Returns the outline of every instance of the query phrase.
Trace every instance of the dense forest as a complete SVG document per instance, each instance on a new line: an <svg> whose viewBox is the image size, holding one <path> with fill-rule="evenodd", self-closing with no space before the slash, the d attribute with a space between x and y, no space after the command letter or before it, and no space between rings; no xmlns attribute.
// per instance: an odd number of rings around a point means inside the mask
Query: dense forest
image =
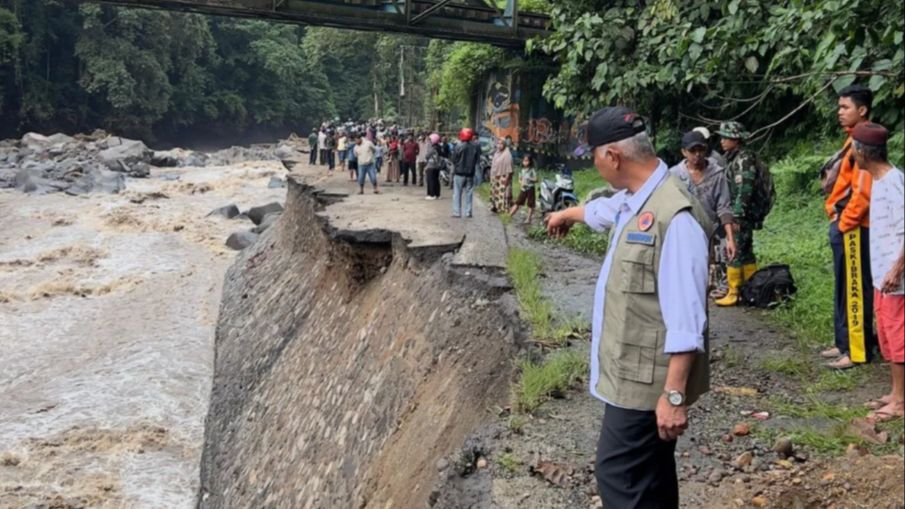
<svg viewBox="0 0 905 509"><path fill-rule="evenodd" d="M209 138L236 137L259 130L270 132L300 131L329 118L366 118L378 116L415 124L439 119L425 78L429 39L403 35L370 33L198 15L141 10L50 0L0 0L0 136L7 137L29 130L74 132L98 127L148 139L183 139L206 133ZM452 43L436 41L433 54L441 56ZM400 97L400 86L405 86L405 98Z"/></svg>
<svg viewBox="0 0 905 509"><path fill-rule="evenodd" d="M197 136L236 137L255 132L301 131L324 119L384 117L406 124L451 128L465 120L474 90L487 70L543 67L549 70L544 96L567 114L581 115L604 104L622 102L649 113L664 143L690 125L712 125L724 119L739 119L750 126L759 140L782 137L798 138L833 127L833 92L857 80L875 89L878 119L901 130L905 119L905 15L902 3L873 0L783 0L778 2L689 0L524 0L522 8L550 13L555 34L543 40L529 41L526 55L481 44L435 40L406 35L370 33L185 14L137 10L53 0L0 0L0 137L32 130L72 132L100 127L148 139L184 139Z"/></svg>

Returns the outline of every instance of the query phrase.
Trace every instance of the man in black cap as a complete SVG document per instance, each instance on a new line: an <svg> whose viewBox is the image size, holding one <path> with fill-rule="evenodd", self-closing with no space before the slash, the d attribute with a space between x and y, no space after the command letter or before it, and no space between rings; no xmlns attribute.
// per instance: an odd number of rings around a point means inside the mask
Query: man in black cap
<svg viewBox="0 0 905 509"><path fill-rule="evenodd" d="M723 298L728 290L725 280L726 274L726 263L735 258L736 248L734 236L734 222L733 208L729 184L724 169L713 159L708 156L708 146L706 137L696 129L684 134L682 138L682 154L684 158L679 164L670 168L669 172L683 182L691 193L700 201L712 222L722 226L714 237L712 277L711 285L715 290L709 295L713 298Z"/></svg>
<svg viewBox="0 0 905 509"><path fill-rule="evenodd" d="M605 403L605 414L597 449L595 475L605 508L676 508L680 505L674 453L677 438L687 427L687 407L709 388L708 344L705 336L709 238L714 230L705 210L680 181L669 175L666 165L657 158L641 117L625 107L609 107L597 112L588 123L587 144L578 151L593 150L594 164L601 176L619 191L615 195L550 215L547 220L548 234L562 237L575 223L585 223L596 231L610 230L610 245L599 275L593 306L590 393Z"/></svg>

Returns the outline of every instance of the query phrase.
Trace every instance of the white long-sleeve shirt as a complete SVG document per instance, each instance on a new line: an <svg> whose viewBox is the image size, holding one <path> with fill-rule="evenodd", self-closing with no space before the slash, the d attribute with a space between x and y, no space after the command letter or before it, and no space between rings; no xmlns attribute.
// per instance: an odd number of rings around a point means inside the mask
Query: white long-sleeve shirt
<svg viewBox="0 0 905 509"><path fill-rule="evenodd" d="M657 277L658 298L667 332L665 338L664 355L705 350L703 332L707 324L706 297L709 263L708 240L705 232L689 212L681 211L673 218L664 237ZM602 231L615 226L614 239L619 239L625 225L633 221L653 192L666 181L668 174L667 166L661 161L657 169L636 194L620 191L609 198L598 198L585 205L585 223L596 231ZM608 403L596 390L600 369L598 355L601 336L605 325L603 321L607 281L610 273L615 246L609 246L597 282L592 313L592 343L590 359L590 391L593 396Z"/></svg>

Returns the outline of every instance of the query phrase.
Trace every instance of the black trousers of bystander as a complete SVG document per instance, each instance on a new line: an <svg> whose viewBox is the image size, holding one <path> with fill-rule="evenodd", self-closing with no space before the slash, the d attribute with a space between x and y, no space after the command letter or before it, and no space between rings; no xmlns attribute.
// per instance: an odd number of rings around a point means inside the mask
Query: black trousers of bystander
<svg viewBox="0 0 905 509"><path fill-rule="evenodd" d="M655 412L624 409L607 404L597 450L595 474L599 492L605 508L634 509L677 509L679 505L678 483L674 453L676 441L663 441L659 437Z"/></svg>

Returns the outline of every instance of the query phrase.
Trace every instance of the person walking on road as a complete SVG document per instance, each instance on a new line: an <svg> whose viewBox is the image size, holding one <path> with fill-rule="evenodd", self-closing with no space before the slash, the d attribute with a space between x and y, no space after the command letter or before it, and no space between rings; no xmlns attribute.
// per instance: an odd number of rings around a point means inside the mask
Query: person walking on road
<svg viewBox="0 0 905 509"><path fill-rule="evenodd" d="M463 128L459 134L460 142L453 152L454 171L453 182L452 216L456 218L473 216L473 196L476 164L480 155L480 146L471 142L474 137L474 131L469 128Z"/></svg>
<svg viewBox="0 0 905 509"><path fill-rule="evenodd" d="M327 157L328 172L332 174L335 168L335 160L336 138L335 134L331 129L327 133L325 140L325 149Z"/></svg>
<svg viewBox="0 0 905 509"><path fill-rule="evenodd" d="M869 88L857 84L843 89L839 92L837 116L842 127L849 135L843 146L843 151L835 181L826 183L830 191L825 203L825 210L830 219L829 240L833 255L833 266L835 275L834 310L834 347L820 353L822 357L834 360L826 365L833 369L848 369L858 364L870 362L876 345L873 332L873 309L872 276L870 262L869 212L872 183L871 175L861 169L851 153L852 133L857 126L868 121L872 106L873 94Z"/></svg>
<svg viewBox="0 0 905 509"><path fill-rule="evenodd" d="M512 193L511 188L513 171L512 156L510 151L506 144L505 140L501 138L497 140L495 153L492 160L491 167L491 211L495 213L507 212L510 208L512 203Z"/></svg>
<svg viewBox="0 0 905 509"><path fill-rule="evenodd" d="M317 164L318 146L318 134L317 130L313 129L311 133L308 137L309 155L309 165L314 166Z"/></svg>
<svg viewBox="0 0 905 509"><path fill-rule="evenodd" d="M337 157L338 155L340 169L343 171L346 169L346 161L348 153L349 145L349 139L345 131L341 131L338 138L337 143Z"/></svg>
<svg viewBox="0 0 905 509"><path fill-rule="evenodd" d="M375 146L371 140L364 136L357 136L353 150L357 161L358 171L358 176L359 194L364 194L364 187L366 175L373 187L373 193L379 194L378 184L376 170L376 151Z"/></svg>
<svg viewBox="0 0 905 509"><path fill-rule="evenodd" d="M427 163L426 155L429 148L432 144L429 139L426 133L422 133L418 140L419 151L416 160L418 180L415 184L424 187L425 183L425 171Z"/></svg>
<svg viewBox="0 0 905 509"><path fill-rule="evenodd" d="M440 138L439 134L433 133L428 138L430 142L425 151L425 156L426 164L425 173L427 192L426 200L435 200L439 199L441 195L440 172L443 163L439 152Z"/></svg>
<svg viewBox="0 0 905 509"><path fill-rule="evenodd" d="M599 275L593 305L590 392L606 405L597 450L595 477L604 508L676 509L680 506L675 457L676 440L688 427L687 408L709 389L709 366L706 297L710 237L714 229L705 210L678 179L670 176L665 163L657 158L642 118L626 107L607 107L594 114L589 122L584 149L591 150L598 174L619 192L609 198L601 198L547 216L548 235L562 238L574 224L583 223L597 231L609 230L611 242Z"/></svg>
<svg viewBox="0 0 905 509"><path fill-rule="evenodd" d="M327 164L326 146L325 143L327 135L326 130L323 126L318 135L318 146L317 144L320 160L321 166L326 166Z"/></svg>
<svg viewBox="0 0 905 509"><path fill-rule="evenodd" d="M763 187L760 181L766 171L754 153L742 145L749 135L741 123L733 121L722 123L717 133L721 138L721 143L727 163L726 174L733 204L734 228L734 238L736 245L736 256L727 263L727 274L728 290L725 296L715 301L718 306L734 306L738 303L740 287L757 272L757 265L753 242L754 231L761 229L767 212L758 190Z"/></svg>
<svg viewBox="0 0 905 509"><path fill-rule="evenodd" d="M888 129L874 123L864 122L857 125L852 132L852 151L858 166L871 174L872 182L869 217L871 230L870 239L870 261L873 290L873 302L876 318L880 350L883 356L890 364L892 389L890 393L867 405L875 410L870 416L876 421L885 421L905 416L905 176L901 170L888 162L887 147Z"/></svg>
<svg viewBox="0 0 905 509"><path fill-rule="evenodd" d="M391 134L387 146L387 168L386 183L394 182L398 183L400 180L400 144L398 139L395 134Z"/></svg>
<svg viewBox="0 0 905 509"><path fill-rule="evenodd" d="M408 186L410 173L411 175L413 185L417 185L416 167L416 163L419 152L419 145L409 134L405 142L402 147L402 177L404 186Z"/></svg>
<svg viewBox="0 0 905 509"><path fill-rule="evenodd" d="M671 175L675 176L686 185L690 193L700 201L712 222L721 225L713 239L714 265L711 271L711 285L714 289L711 298L723 298L728 290L721 283L724 279L727 263L736 257L736 246L734 236L734 228L735 224L730 190L725 171L716 162L707 155L709 150L706 137L696 129L684 134L681 141L683 160L669 170Z"/></svg>

